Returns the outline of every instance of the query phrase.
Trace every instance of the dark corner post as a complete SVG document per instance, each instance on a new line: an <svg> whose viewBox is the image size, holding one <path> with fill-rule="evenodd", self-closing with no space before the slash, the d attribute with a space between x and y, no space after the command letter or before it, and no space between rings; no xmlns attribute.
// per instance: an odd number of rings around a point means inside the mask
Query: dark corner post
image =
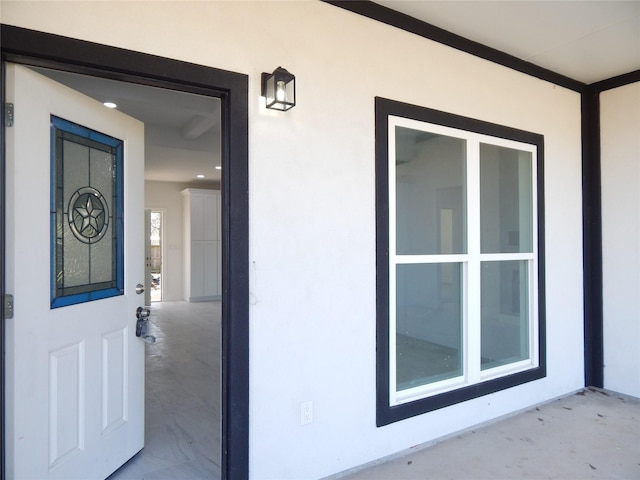
<svg viewBox="0 0 640 480"><path fill-rule="evenodd" d="M640 82L640 69L600 81L585 87L582 91L582 148L583 184L583 246L584 258L583 262L584 272L584 333L585 386L604 387L604 321L603 298L603 269L601 171L600 98L602 92L634 83Z"/></svg>
<svg viewBox="0 0 640 480"><path fill-rule="evenodd" d="M585 386L604 387L603 320L602 229L600 141L600 119L599 90L591 85L582 92L582 156L583 178L583 235L584 343L585 375Z"/></svg>

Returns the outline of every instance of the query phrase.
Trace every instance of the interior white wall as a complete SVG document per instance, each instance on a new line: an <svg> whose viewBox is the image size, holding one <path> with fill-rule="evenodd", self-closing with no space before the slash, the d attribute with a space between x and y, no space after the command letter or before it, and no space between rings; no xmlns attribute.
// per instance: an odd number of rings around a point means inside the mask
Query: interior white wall
<svg viewBox="0 0 640 480"><path fill-rule="evenodd" d="M580 98L577 93L505 68L321 2L313 1L287 2L60 2L2 1L2 22L249 74L250 286L250 474L253 479L302 479L326 476L578 389L583 386L583 339ZM375 427L375 265L374 96L381 96L544 134L545 142L547 378L380 428ZM297 76L298 106L286 113L267 111L260 96L260 73L281 65ZM300 402L314 401L314 422L300 426Z"/></svg>
<svg viewBox="0 0 640 480"><path fill-rule="evenodd" d="M603 92L600 97L601 113L601 136L603 279L604 351L604 385L608 389L640 397L640 296L640 188L640 82Z"/></svg>

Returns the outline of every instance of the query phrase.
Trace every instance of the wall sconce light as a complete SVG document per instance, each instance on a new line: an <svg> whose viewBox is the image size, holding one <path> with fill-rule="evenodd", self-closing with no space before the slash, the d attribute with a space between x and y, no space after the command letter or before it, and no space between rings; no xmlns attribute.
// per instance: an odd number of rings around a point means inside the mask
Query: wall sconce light
<svg viewBox="0 0 640 480"><path fill-rule="evenodd" d="M287 111L296 105L295 90L295 76L282 67L278 67L271 74L267 73L262 73L262 88L261 95L265 98L266 104L266 108Z"/></svg>

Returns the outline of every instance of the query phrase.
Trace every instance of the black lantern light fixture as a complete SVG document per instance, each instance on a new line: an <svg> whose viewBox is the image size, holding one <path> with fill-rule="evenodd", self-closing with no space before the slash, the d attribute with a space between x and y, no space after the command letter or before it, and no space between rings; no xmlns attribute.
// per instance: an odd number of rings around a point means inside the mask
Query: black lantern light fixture
<svg viewBox="0 0 640 480"><path fill-rule="evenodd" d="M265 99L267 108L285 111L289 110L296 105L295 76L282 67L278 67L271 74L267 73L262 73L262 95Z"/></svg>

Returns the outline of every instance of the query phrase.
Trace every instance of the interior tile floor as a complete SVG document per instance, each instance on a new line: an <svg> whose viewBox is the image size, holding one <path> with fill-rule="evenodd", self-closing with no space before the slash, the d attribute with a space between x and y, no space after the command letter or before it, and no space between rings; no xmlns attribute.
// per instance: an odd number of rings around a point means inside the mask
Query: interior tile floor
<svg viewBox="0 0 640 480"><path fill-rule="evenodd" d="M162 302L152 304L149 334L156 336L156 344L146 346L145 448L111 476L108 480L215 479L220 478L220 332L221 302Z"/></svg>

